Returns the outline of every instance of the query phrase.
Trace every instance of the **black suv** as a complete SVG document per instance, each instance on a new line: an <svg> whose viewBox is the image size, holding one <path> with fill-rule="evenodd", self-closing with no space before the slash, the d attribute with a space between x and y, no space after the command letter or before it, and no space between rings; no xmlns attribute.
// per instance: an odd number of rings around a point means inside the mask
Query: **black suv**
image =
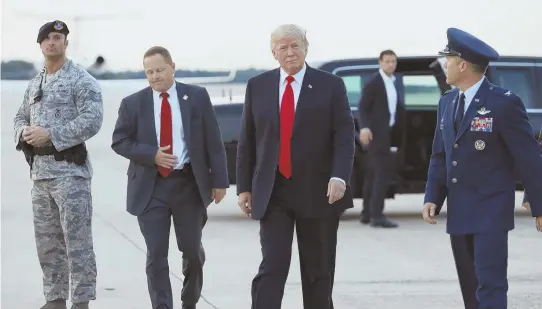
<svg viewBox="0 0 542 309"><path fill-rule="evenodd" d="M403 94L407 112L406 137L406 147L394 154L401 157L396 159L396 178L390 186L388 197L404 193L423 193L424 191L436 120L437 104L442 94L449 89L443 68L443 59L435 57L399 57L396 72L396 84ZM510 90L521 97L527 109L533 130L538 139L542 126L542 85L542 61L542 57L510 57L502 56L499 61L491 62L486 75L490 82ZM366 59L353 59L330 61L313 67L335 74L343 78L347 89L349 101L356 121L356 130L360 130L357 124L357 109L364 83L374 73L379 69L377 57ZM231 103L218 104L214 106L220 126L228 157L228 170L231 184L235 184L235 168L236 150L242 113L243 99L239 98ZM362 198L363 170L362 166L364 154L358 143L351 181L354 197Z"/></svg>

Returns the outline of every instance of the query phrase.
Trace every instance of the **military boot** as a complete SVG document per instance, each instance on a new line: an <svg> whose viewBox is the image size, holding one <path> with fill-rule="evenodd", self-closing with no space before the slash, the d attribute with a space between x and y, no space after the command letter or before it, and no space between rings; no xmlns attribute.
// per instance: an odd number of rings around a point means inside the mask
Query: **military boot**
<svg viewBox="0 0 542 309"><path fill-rule="evenodd" d="M78 303L72 304L71 309L89 309L89 302L80 302L82 303Z"/></svg>
<svg viewBox="0 0 542 309"><path fill-rule="evenodd" d="M58 300L51 301L47 301L45 305L44 305L39 309L67 309L66 302L66 300L62 299L56 299Z"/></svg>

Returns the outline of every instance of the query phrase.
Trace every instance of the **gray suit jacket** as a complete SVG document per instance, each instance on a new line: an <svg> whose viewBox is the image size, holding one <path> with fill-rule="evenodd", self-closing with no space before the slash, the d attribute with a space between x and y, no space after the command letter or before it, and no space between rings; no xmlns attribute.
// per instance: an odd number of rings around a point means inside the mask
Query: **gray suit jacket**
<svg viewBox="0 0 542 309"><path fill-rule="evenodd" d="M112 149L118 154L130 160L128 169L127 196L127 212L137 216L143 212L151 198L157 173L157 168L154 161L156 153L159 148L156 135L152 89L148 87L123 99L119 108L118 117L112 136ZM191 164L203 203L206 207L212 202L212 188L229 188L225 150L218 124L207 90L203 87L175 82L181 111L185 142L187 146Z"/></svg>

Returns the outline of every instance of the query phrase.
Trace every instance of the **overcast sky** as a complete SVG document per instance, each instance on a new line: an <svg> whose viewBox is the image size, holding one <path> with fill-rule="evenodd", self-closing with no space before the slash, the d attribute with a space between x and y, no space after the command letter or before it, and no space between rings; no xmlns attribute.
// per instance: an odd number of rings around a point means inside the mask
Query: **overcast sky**
<svg viewBox="0 0 542 309"><path fill-rule="evenodd" d="M170 50L178 68L195 69L267 68L276 66L269 49L269 33L280 23L297 23L306 28L310 46L307 61L319 61L349 57L375 57L381 49L391 48L401 55L434 54L446 45L446 29L451 26L461 28L482 38L504 55L529 55L542 56L542 40L539 33L542 28L542 1L528 0L457 0L453 1L431 0L334 0L330 1L312 0L192 0L188 1L162 0L92 0L3 0L2 21L2 60L22 59L41 64L42 58L36 39L39 27L47 21L60 19L66 22L70 30L68 55L84 65L90 65L97 55L103 55L112 70L140 69L142 53L152 45L162 45ZM76 23L77 15L81 20Z"/></svg>

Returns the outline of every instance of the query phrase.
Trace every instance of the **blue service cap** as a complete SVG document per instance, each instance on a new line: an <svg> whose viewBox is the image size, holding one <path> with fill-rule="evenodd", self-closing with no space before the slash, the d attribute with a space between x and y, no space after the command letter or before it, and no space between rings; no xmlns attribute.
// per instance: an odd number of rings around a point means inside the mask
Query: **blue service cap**
<svg viewBox="0 0 542 309"><path fill-rule="evenodd" d="M37 39L37 43L40 43L48 37L49 33L54 32L62 33L63 34L67 35L69 34L69 30L66 24L60 20L56 20L56 21L49 22L45 24L39 29Z"/></svg>
<svg viewBox="0 0 542 309"><path fill-rule="evenodd" d="M445 49L440 51L438 55L451 56L457 56L467 61L478 65L487 66L491 60L499 60L499 55L497 51L483 41L472 35L466 32L456 28L448 28L447 33L448 43Z"/></svg>

